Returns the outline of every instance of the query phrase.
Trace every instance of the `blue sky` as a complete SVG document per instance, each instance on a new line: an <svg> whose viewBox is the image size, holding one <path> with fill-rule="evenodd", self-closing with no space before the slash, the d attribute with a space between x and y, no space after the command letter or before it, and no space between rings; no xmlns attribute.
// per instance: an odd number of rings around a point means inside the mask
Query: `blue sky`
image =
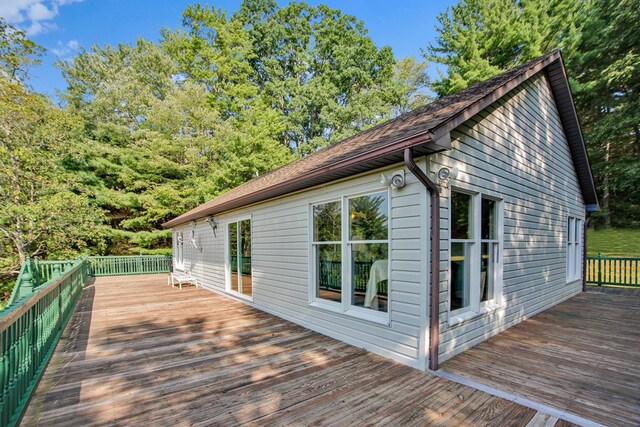
<svg viewBox="0 0 640 427"><path fill-rule="evenodd" d="M42 65L32 69L30 83L34 90L48 95L55 99L57 91L62 91L67 86L60 72L53 65L57 59L69 59L80 47L88 48L95 44L132 43L139 37L157 41L161 27L177 28L180 24L182 10L196 1L142 0L0 0L0 15L10 23L26 31L30 38L48 50ZM420 49L434 42L436 36L435 27L437 14L456 2L451 0L433 2L426 0L349 0L345 1L333 0L316 1L309 0L310 5L323 3L355 16L364 22L372 38L379 46L388 45L392 47L396 56L420 55ZM209 3L232 13L238 9L241 1L221 0ZM429 74L436 76L435 68L431 67ZM286 5L287 0L278 2Z"/></svg>

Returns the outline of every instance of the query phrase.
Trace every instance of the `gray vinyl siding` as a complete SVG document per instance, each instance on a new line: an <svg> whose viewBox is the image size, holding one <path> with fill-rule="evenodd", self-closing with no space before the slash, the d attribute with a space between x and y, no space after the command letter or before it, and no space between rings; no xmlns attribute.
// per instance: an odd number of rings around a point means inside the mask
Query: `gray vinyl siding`
<svg viewBox="0 0 640 427"><path fill-rule="evenodd" d="M242 300L256 307L314 330L418 368L424 368L424 333L426 321L426 292L428 272L426 249L426 235L428 224L425 219L426 197L423 188L410 173L406 173L407 184L403 189L390 191L390 245L391 249L389 290L390 298L390 325L385 325L312 306L309 302L310 270L310 204L349 195L380 190L379 177L380 172L388 173L403 168L403 164L333 183L216 216L219 226L215 238L209 225L201 218L195 226L202 252L185 244L185 265L192 267L192 274L200 280L204 288L225 293L225 252L227 224L250 215L252 223L252 247L253 301ZM192 224L183 224L175 228L188 236Z"/></svg>
<svg viewBox="0 0 640 427"><path fill-rule="evenodd" d="M427 192L401 164L353 177L214 216L219 225L215 235L203 218L195 223L196 245L190 245L188 239L192 224L188 223L175 227L185 234L184 264L206 289L225 293L227 224L250 216L252 221L253 300L246 303L314 330L420 369L425 369L428 330L429 212ZM508 95L466 122L451 133L452 150L419 161L420 166L432 179L441 166L457 167L461 173L449 183L456 188L485 194L503 201L504 231L502 244L503 280L499 308L449 326L449 187L441 191L440 252L440 361L445 360L513 325L579 292L581 281L566 283L566 224L568 215L584 219L584 205L568 146L546 77L541 72ZM407 187L390 191L390 324L386 325L313 306L309 303L310 273L310 204L380 189L379 172L389 173L401 168L406 170Z"/></svg>
<svg viewBox="0 0 640 427"><path fill-rule="evenodd" d="M443 361L503 330L578 293L582 287L580 281L566 283L566 225L568 215L584 219L584 205L567 143L549 86L543 74L538 74L509 95L483 111L452 132L453 150L430 158L430 168L433 172L443 165L460 168L461 174L451 183L455 187L501 198L504 202L503 280L500 309L449 326L448 299L449 234L448 190L442 193L440 289L440 360Z"/></svg>

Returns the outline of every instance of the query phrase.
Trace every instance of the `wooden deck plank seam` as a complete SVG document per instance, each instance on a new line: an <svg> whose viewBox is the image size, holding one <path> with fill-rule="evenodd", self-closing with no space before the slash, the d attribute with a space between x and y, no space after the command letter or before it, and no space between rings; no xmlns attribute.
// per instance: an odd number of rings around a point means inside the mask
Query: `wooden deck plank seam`
<svg viewBox="0 0 640 427"><path fill-rule="evenodd" d="M484 392L493 396L499 397L548 415L585 427L607 427L604 425L593 421L567 411L563 411L549 405L531 400L522 396L493 387L463 376L442 370L431 372L437 376Z"/></svg>

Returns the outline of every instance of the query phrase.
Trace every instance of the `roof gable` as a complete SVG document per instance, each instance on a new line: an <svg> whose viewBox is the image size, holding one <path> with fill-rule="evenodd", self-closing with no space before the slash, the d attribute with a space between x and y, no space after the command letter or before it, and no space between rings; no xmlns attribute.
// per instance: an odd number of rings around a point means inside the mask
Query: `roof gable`
<svg viewBox="0 0 640 427"><path fill-rule="evenodd" d="M514 68L506 72L395 118L272 171L262 176L249 181L163 224L169 227L208 215L216 214L328 182L362 172L402 161L402 151L410 146L419 154L430 154L450 148L449 132L490 105L539 72L544 70L547 74L570 148L585 203L591 210L597 210L598 203L590 167L562 58L558 50Z"/></svg>

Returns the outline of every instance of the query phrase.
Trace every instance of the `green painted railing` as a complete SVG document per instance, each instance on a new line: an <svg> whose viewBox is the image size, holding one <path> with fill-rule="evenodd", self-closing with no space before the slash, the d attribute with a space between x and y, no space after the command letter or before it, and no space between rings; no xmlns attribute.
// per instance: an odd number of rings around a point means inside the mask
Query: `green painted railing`
<svg viewBox="0 0 640 427"><path fill-rule="evenodd" d="M251 274L252 268L251 257L242 256L242 260L241 270L241 274L246 275ZM238 263L238 257L235 255L230 255L230 262L231 272L237 272L238 266L237 261Z"/></svg>
<svg viewBox="0 0 640 427"><path fill-rule="evenodd" d="M43 284L55 277L59 276L66 270L72 267L76 260L48 261L42 261L37 258L27 258L23 264L20 271L8 302L8 306L14 304L22 298L29 296Z"/></svg>
<svg viewBox="0 0 640 427"><path fill-rule="evenodd" d="M620 257L604 257L600 254L596 257L587 257L586 270L586 282L596 284L599 286L609 285L640 286L640 258Z"/></svg>
<svg viewBox="0 0 640 427"><path fill-rule="evenodd" d="M337 261L321 260L319 264L319 282L318 284L321 289L341 289L342 285L341 274L342 265L341 261ZM373 262L366 262L358 261L353 263L354 273L353 272L354 288L355 292L365 293L367 286L370 272ZM378 284L378 293L381 295L387 295L387 281L383 281Z"/></svg>
<svg viewBox="0 0 640 427"><path fill-rule="evenodd" d="M42 374L52 354L87 279L86 260L75 260L67 271L43 284L30 295L21 297L13 304L0 313L0 339L1 343L0 362L0 425L5 426L17 425ZM34 278L25 274L22 283L26 288L33 287Z"/></svg>
<svg viewBox="0 0 640 427"><path fill-rule="evenodd" d="M172 271L172 255L141 255L139 256L93 256L88 258L90 275L95 276L107 276L130 275L144 274L167 273Z"/></svg>

